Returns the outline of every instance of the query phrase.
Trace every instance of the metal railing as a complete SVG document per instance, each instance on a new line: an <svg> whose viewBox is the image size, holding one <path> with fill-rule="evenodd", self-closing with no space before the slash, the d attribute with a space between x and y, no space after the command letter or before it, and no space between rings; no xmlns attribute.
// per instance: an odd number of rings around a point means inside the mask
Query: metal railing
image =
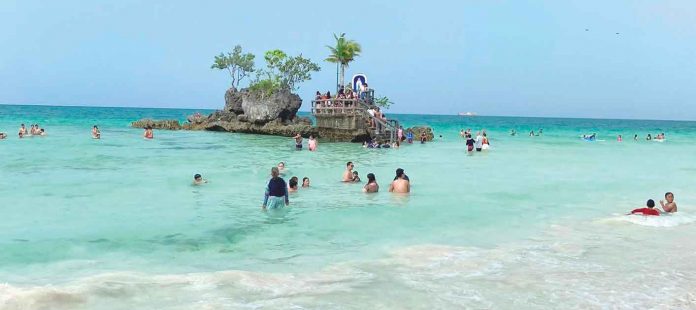
<svg viewBox="0 0 696 310"><path fill-rule="evenodd" d="M397 137L397 132L400 126L398 121L391 119L386 121L373 115L368 112L369 109L374 109L375 107L371 102L373 97L373 93L371 89L370 92L366 94L365 98L370 100L356 99L321 99L312 101L312 107L311 111L313 115L361 115L369 119L374 126L370 128L372 135L377 136L384 134L389 134L391 141L396 141Z"/></svg>

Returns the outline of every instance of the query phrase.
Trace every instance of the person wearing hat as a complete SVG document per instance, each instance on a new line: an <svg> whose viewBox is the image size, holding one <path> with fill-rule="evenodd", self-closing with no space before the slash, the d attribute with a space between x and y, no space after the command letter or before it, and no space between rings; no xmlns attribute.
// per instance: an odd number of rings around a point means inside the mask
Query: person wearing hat
<svg viewBox="0 0 696 310"><path fill-rule="evenodd" d="M407 178L407 177L404 173L403 169L399 168L396 172L396 176L395 180L391 183L389 188L389 192L400 193L409 193L410 191L410 182Z"/></svg>

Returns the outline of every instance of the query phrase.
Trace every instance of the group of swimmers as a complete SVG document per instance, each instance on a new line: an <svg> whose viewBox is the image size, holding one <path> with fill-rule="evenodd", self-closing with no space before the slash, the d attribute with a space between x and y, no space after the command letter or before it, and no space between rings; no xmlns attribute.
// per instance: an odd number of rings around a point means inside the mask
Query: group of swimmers
<svg viewBox="0 0 696 310"><path fill-rule="evenodd" d="M476 139L473 138L471 129L466 129L466 132L463 128L460 132L460 136L466 140L467 150L471 154L475 149L478 153L483 150L488 150L490 147L490 142L488 138L485 130L479 131L476 134Z"/></svg>
<svg viewBox="0 0 696 310"><path fill-rule="evenodd" d="M25 124L21 124L21 125L18 132L18 136L20 139L25 137L32 136L45 136L46 134L45 129L41 128L38 124L31 124L31 128L29 129L26 128ZM1 132L0 131L0 139L4 139L8 137L7 133Z"/></svg>
<svg viewBox="0 0 696 310"><path fill-rule="evenodd" d="M646 207L632 210L628 215L636 214L648 216L659 216L661 213L659 210L654 208L655 204L654 200L650 199L646 202ZM671 192L666 192L665 197L666 203L662 200L659 201L663 211L662 213L671 213L677 212L677 205L674 201L674 194Z"/></svg>
<svg viewBox="0 0 696 310"><path fill-rule="evenodd" d="M541 128L535 133L534 129L529 132L529 136L532 137L537 136L541 136L543 133L543 129ZM511 136L515 136L517 135L517 131L515 129L511 129L510 134Z"/></svg>
<svg viewBox="0 0 696 310"><path fill-rule="evenodd" d="M289 193L298 191L298 185L299 179L295 176L291 177L288 183L281 177L285 169L285 163L281 162L276 166L271 168L271 179L269 180L265 189L264 200L261 208L264 210L281 208L290 204L289 197ZM390 185L388 191L395 193L410 193L410 180L401 167L396 170L396 175ZM357 171L354 171L354 164L351 162L347 162L341 181L345 183L362 183ZM380 190L374 173L367 173L367 183L363 186L362 191L366 193L376 193ZM301 188L310 188L310 181L308 177L303 177Z"/></svg>

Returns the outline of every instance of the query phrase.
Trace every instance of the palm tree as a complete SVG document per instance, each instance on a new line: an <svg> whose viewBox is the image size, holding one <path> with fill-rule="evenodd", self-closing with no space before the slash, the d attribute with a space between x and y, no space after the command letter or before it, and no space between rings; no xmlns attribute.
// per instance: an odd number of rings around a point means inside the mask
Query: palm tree
<svg viewBox="0 0 696 310"><path fill-rule="evenodd" d="M355 41L346 39L344 32L340 36L334 35L336 42L335 46L326 46L330 49L330 54L325 60L332 63L336 63L340 65L340 80L338 85L344 85L345 68L348 67L349 63L353 61L355 57L360 56L361 48L360 44Z"/></svg>

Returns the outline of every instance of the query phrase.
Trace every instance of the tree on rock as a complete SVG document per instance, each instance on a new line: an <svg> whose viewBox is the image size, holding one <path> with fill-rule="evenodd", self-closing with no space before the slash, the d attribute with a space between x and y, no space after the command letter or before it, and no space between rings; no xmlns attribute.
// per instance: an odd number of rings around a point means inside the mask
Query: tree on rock
<svg viewBox="0 0 696 310"><path fill-rule="evenodd" d="M213 69L227 70L229 73L232 80L232 85L236 90L241 80L248 76L250 73L254 72L254 62L255 56L250 53L242 54L242 48L240 45L236 45L231 53L226 54L222 53L216 57L215 55L214 64L210 67Z"/></svg>
<svg viewBox="0 0 696 310"><path fill-rule="evenodd" d="M266 62L266 68L257 72L257 77L255 81L251 83L250 88L253 91L259 92L263 94L269 94L279 90L286 90L293 91L297 90L297 84L311 79L311 73L320 71L320 67L309 59L303 57L301 54L293 57L289 56L284 52L276 49L268 51L263 55Z"/></svg>
<svg viewBox="0 0 696 310"><path fill-rule="evenodd" d="M340 76L339 85L344 85L345 68L348 67L349 63L353 61L355 57L359 56L361 52L361 48L360 44L353 40L345 39L345 33L343 33L339 36L333 34L336 41L335 46L326 46L330 51L329 56L325 60L332 63L336 63L340 64Z"/></svg>

